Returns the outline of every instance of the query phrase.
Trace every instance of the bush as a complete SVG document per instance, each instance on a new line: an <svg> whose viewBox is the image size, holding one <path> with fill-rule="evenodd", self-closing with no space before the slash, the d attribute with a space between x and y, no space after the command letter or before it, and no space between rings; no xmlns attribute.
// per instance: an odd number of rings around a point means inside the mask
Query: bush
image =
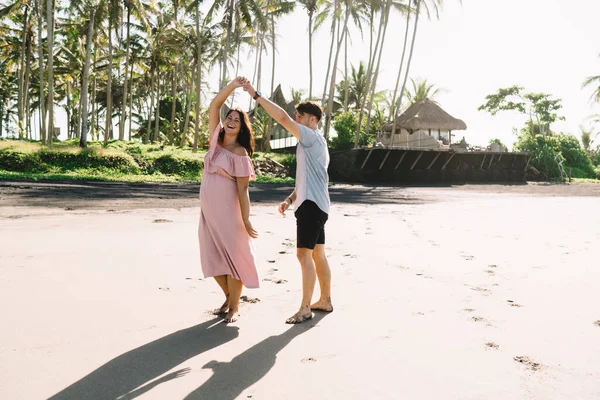
<svg viewBox="0 0 600 400"><path fill-rule="evenodd" d="M0 168L8 171L23 172L41 172L45 170L38 153L20 152L10 148L0 149Z"/></svg>
<svg viewBox="0 0 600 400"><path fill-rule="evenodd" d="M539 135L532 136L527 128L522 130L515 147L516 151L528 152L531 156L530 165L545 175L548 179L561 178L561 172L559 166L561 162L565 171L572 168L572 174L583 175L573 177L590 178L594 178L597 176L590 159L587 153L582 148L578 140L574 136L565 134L549 134L545 136Z"/></svg>
<svg viewBox="0 0 600 400"><path fill-rule="evenodd" d="M336 115L333 120L333 126L336 132L337 136L329 138L329 146L334 150L346 150L354 148L356 132L358 125L358 114L349 110L348 112L343 112ZM374 143L375 139L374 136L368 134L364 127L363 128L360 134L359 141L359 145L364 146Z"/></svg>
<svg viewBox="0 0 600 400"><path fill-rule="evenodd" d="M159 172L163 174L192 175L199 175L203 167L203 161L199 158L195 158L181 154L167 153L159 156L151 162L150 173Z"/></svg>

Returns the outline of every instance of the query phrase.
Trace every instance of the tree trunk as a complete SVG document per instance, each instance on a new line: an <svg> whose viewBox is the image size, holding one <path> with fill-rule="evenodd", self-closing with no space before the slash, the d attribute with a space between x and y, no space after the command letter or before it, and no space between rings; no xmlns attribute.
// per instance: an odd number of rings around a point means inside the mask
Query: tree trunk
<svg viewBox="0 0 600 400"><path fill-rule="evenodd" d="M186 91L186 100L185 113L184 124L183 128L181 132L180 143L179 147L183 148L186 142L189 125L191 104L191 100L193 93L193 89L194 85L193 84L194 81L193 76L192 72L192 80L188 81L187 75L185 81L189 88L186 88L185 93Z"/></svg>
<svg viewBox="0 0 600 400"><path fill-rule="evenodd" d="M130 85L128 86L132 89L129 90L129 112L130 114L128 120L129 127L128 132L128 141L131 141L132 137L132 121L133 99L133 72L134 66L132 62L131 66L129 76Z"/></svg>
<svg viewBox="0 0 600 400"><path fill-rule="evenodd" d="M271 96L273 95L275 78L276 47L275 26L275 25L273 13L271 13L271 24L272 46L272 65L271 86Z"/></svg>
<svg viewBox="0 0 600 400"><path fill-rule="evenodd" d="M48 117L48 136L47 145L51 148L54 137L54 58L53 54L54 46L54 0L47 0L47 32L48 54L48 106L47 110L49 114Z"/></svg>
<svg viewBox="0 0 600 400"><path fill-rule="evenodd" d="M169 132L168 137L169 145L173 146L174 142L174 131L176 111L177 95L176 89L177 89L176 81L177 75L178 63L172 70L172 90L171 95L172 101L171 116Z"/></svg>
<svg viewBox="0 0 600 400"><path fill-rule="evenodd" d="M344 78L345 82L344 89L344 111L346 112L348 111L349 91L348 68L348 59L347 55L348 49L348 35L347 32L344 38L344 47L345 45L344 54Z"/></svg>
<svg viewBox="0 0 600 400"><path fill-rule="evenodd" d="M98 140L96 127L97 121L97 116L96 114L97 110L95 98L96 98L96 89L97 85L96 72L96 49L94 52L94 58L93 65L94 75L92 83L91 107L91 118L90 135L92 140Z"/></svg>
<svg viewBox="0 0 600 400"><path fill-rule="evenodd" d="M107 145L109 137L112 139L112 69L113 65L112 56L112 24L109 18L108 29L107 33L108 35L108 54L107 85L106 94L107 92L106 109L105 131L104 136L104 144Z"/></svg>
<svg viewBox="0 0 600 400"><path fill-rule="evenodd" d="M331 119L333 103L335 91L335 80L339 54L344 38L347 33L347 25L351 12L352 0L350 0L346 5L346 14L343 28L341 37L337 44L337 49L335 55L332 71L330 83L330 89L326 113L324 135L326 139L328 138L329 130Z"/></svg>
<svg viewBox="0 0 600 400"><path fill-rule="evenodd" d="M128 75L127 73L130 55L130 20L131 10L129 6L127 8L127 15L126 38L126 56L124 72L124 76L122 110L120 119L119 124L119 140L124 140L124 129L125 121L127 113L126 111L128 88Z"/></svg>
<svg viewBox="0 0 600 400"><path fill-rule="evenodd" d="M417 4L415 22L409 55L406 68L405 75L402 86L399 96L399 100L395 110L392 128L392 132L395 133L395 121L397 117L402 104L402 101L404 92L409 74L413 53L419 19L421 0L417 0Z"/></svg>
<svg viewBox="0 0 600 400"><path fill-rule="evenodd" d="M368 109L367 112L367 131L370 129L371 114L376 87L380 66L387 28L389 20L389 17L392 0L388 0L386 4L384 25L382 39L380 44L379 51L377 58L377 65L374 71L373 81L370 87L370 94L369 101L367 104Z"/></svg>
<svg viewBox="0 0 600 400"><path fill-rule="evenodd" d="M253 74L252 81L256 83L256 88L259 89L258 84L256 80L257 75L259 66L259 56L262 51L262 38L260 28L259 26L257 33L256 31L256 34L258 45L256 54L254 70ZM250 96L249 102L249 106L248 111L252 110L252 104L253 100Z"/></svg>
<svg viewBox="0 0 600 400"><path fill-rule="evenodd" d="M360 134L362 123L363 118L365 110L364 109L371 84L372 84L373 66L375 58L375 55L378 51L381 41L382 33L384 25L385 17L385 9L381 9L381 15L377 37L374 48L372 53L369 54L369 62L367 68L366 78L367 84L365 90L364 96L360 102L361 104L359 113L357 126L357 130L355 134L355 148L359 147Z"/></svg>
<svg viewBox="0 0 600 400"><path fill-rule="evenodd" d="M313 27L312 29L313 21L313 11L309 12L309 46L309 99L312 99L313 75L312 60L312 47Z"/></svg>
<svg viewBox="0 0 600 400"><path fill-rule="evenodd" d="M201 122L200 114L201 92L201 71L202 67L201 60L201 54L202 46L201 48L202 33L200 29L200 13L199 6L200 2L198 1L196 11L196 22L197 44L197 58L196 83L196 91L195 114L195 125L193 145L193 152L197 152L198 148L199 136L200 120Z"/></svg>
<svg viewBox="0 0 600 400"><path fill-rule="evenodd" d="M27 36L29 6L25 5L23 17L23 26L21 42L21 49L19 58L18 79L18 91L17 106L18 124L19 138L23 138L26 133L25 126L24 111L25 101L24 103L25 95L25 64Z"/></svg>
<svg viewBox="0 0 600 400"><path fill-rule="evenodd" d="M234 0L230 0L228 6L228 10L229 14L227 24L227 30L225 46L224 45L222 60L222 74L219 89L221 89L226 86L227 72L227 60L229 53L230 36L231 36L233 17L234 9Z"/></svg>
<svg viewBox="0 0 600 400"><path fill-rule="evenodd" d="M30 108L29 99L29 88L31 80L31 70L32 48L32 33L29 28L27 32L26 53L26 57L24 79L23 102L25 126L25 130L28 136L31 131L30 126L30 117L29 112Z"/></svg>
<svg viewBox="0 0 600 400"><path fill-rule="evenodd" d="M404 63L405 54L408 42L408 38L410 21L410 10L407 14L405 34L403 47L400 64L398 71L397 79L393 93L391 106L390 107L390 111L388 119L392 119L395 114L395 106L397 91ZM395 131L395 127L393 127L392 130L393 134ZM396 121L392 121L393 124Z"/></svg>
<svg viewBox="0 0 600 400"><path fill-rule="evenodd" d="M36 0L36 7L38 19L38 57L39 79L39 104L40 110L39 114L40 124L40 140L43 145L46 141L45 99L44 80L45 71L44 67L42 34L43 24L43 7L42 0Z"/></svg>
<svg viewBox="0 0 600 400"><path fill-rule="evenodd" d="M154 110L154 98L155 76L155 70L152 66L151 75L150 98L150 107L148 111L147 120L147 127L146 131L144 135L143 141L144 145L150 141L152 137L150 133L152 129L151 123Z"/></svg>
<svg viewBox="0 0 600 400"><path fill-rule="evenodd" d="M325 99L326 99L328 79L331 68L331 61L335 39L336 28L337 18L337 11L339 4L339 0L335 0L334 13L332 22L331 41L329 54L328 61L328 65L325 77L325 82L324 87L321 104L325 104Z"/></svg>
<svg viewBox="0 0 600 400"><path fill-rule="evenodd" d="M156 76L156 81L157 85L156 92L157 99L155 111L155 124L153 138L152 142L158 142L159 140L160 105L160 88L161 90L160 83L160 71L157 67Z"/></svg>
<svg viewBox="0 0 600 400"><path fill-rule="evenodd" d="M91 55L91 50L93 30L95 12L95 8L91 5L90 11L87 35L86 40L86 51L82 83L82 95L80 100L81 108L81 120L80 127L81 125L80 140L80 147L85 148L87 147L87 136L88 126L87 122L88 118L88 101L89 79Z"/></svg>

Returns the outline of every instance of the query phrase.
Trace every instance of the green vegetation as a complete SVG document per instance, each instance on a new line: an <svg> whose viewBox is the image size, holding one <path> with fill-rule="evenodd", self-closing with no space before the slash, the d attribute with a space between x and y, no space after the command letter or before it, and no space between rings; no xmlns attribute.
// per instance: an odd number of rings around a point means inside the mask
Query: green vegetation
<svg viewBox="0 0 600 400"><path fill-rule="evenodd" d="M204 153L195 153L188 149L184 149L160 145L146 145L132 142L110 141L105 148L101 142L88 142L88 147L84 149L78 148L78 141L75 139L57 143L50 149L35 142L15 140L0 140L0 179L46 179L57 180L72 179L133 182L200 182L202 173ZM257 182L268 183L294 183L295 155L268 154L269 158L291 169L290 176L284 178L262 175L257 176ZM261 153L255 153L252 159L261 159L265 155Z"/></svg>
<svg viewBox="0 0 600 400"><path fill-rule="evenodd" d="M553 99L550 94L538 93L523 93L523 87L514 86L509 88L499 89L497 93L486 96L486 103L480 106L479 110L488 112L492 115L496 115L500 111L516 111L529 116L526 124L517 135L517 141L513 147L515 151L528 152L531 157L529 165L536 171L531 177L536 179L555 180L565 180L569 178L592 179L600 179L599 154L599 149L590 150L591 139L589 133L585 132L582 136L583 147L575 136L569 134L553 132L550 127L555 121L565 119L557 114L562 107L560 99Z"/></svg>

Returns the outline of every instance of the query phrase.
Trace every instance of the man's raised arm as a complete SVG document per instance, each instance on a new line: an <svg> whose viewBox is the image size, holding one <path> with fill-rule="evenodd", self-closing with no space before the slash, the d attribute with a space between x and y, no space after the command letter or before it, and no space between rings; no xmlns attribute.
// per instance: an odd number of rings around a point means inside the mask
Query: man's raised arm
<svg viewBox="0 0 600 400"><path fill-rule="evenodd" d="M257 97L257 91L249 84L247 84L242 87L265 109L265 111L288 131L300 141L300 129L299 124L292 119L285 110L260 94Z"/></svg>

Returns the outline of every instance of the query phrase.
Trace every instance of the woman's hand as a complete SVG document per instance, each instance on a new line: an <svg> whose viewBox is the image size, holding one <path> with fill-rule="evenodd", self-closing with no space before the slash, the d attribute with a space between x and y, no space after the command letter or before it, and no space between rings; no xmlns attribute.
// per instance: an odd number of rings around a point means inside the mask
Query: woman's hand
<svg viewBox="0 0 600 400"><path fill-rule="evenodd" d="M258 237L258 233L257 232L253 227L250 221L248 220L243 222L245 223L244 224L247 232L248 232L249 236L253 238L257 238Z"/></svg>
<svg viewBox="0 0 600 400"><path fill-rule="evenodd" d="M236 89L245 85L247 85L251 82L248 79L242 76L238 76L238 77L231 81L229 85L234 89Z"/></svg>

